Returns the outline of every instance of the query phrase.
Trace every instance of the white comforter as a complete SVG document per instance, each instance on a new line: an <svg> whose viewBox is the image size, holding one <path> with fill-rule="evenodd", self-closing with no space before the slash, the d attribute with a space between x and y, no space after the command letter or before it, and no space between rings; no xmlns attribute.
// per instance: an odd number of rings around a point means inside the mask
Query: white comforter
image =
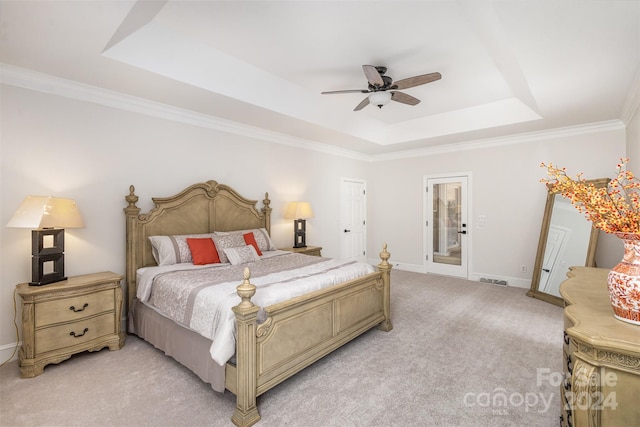
<svg viewBox="0 0 640 427"><path fill-rule="evenodd" d="M255 264L269 262L270 257L287 255L295 257L300 255L278 252L280 253L267 254L259 261L241 266L219 265L214 268L210 266L194 266L190 264L180 264L163 267L149 267L139 272L137 296L142 301L148 303L152 298L154 280L161 275L176 271L192 270L195 284L189 290L182 287L177 291L184 295L188 294L189 306L173 319L213 341L210 352L215 362L222 366L235 354L235 316L231 308L241 303L235 289L242 281L242 268L259 267ZM374 272L373 267L366 263L334 259L324 259L320 262L291 270L280 271L253 278L249 281L258 288L252 301L256 306L264 307L331 286ZM210 279L203 279L203 275L211 276L225 268L238 270L237 279L217 283L213 277L210 284L202 284Z"/></svg>

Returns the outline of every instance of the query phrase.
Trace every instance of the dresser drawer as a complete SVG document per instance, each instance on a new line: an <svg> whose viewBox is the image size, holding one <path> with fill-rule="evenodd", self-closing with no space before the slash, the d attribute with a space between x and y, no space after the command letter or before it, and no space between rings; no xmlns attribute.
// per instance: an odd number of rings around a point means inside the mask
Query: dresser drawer
<svg viewBox="0 0 640 427"><path fill-rule="evenodd" d="M114 312L103 314L93 318L86 319L71 323L39 329L35 331L35 351L37 355L48 351L60 349L74 345L83 344L96 338L116 333L116 323L114 320Z"/></svg>
<svg viewBox="0 0 640 427"><path fill-rule="evenodd" d="M86 318L102 312L113 311L115 307L114 289L107 289L102 291L44 302L40 302L35 305L35 329L43 326Z"/></svg>

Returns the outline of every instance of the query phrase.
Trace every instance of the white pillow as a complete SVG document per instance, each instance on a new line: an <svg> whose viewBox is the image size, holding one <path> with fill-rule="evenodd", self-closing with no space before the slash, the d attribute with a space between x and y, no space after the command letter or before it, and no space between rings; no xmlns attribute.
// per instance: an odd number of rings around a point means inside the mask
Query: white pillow
<svg viewBox="0 0 640 427"><path fill-rule="evenodd" d="M277 248L270 238L269 234L265 228L260 228L258 229L251 229L231 231L227 232L215 231L214 233L221 236L224 235L238 234L242 235L246 233L253 232L258 247L262 252L267 251L272 251L277 250Z"/></svg>
<svg viewBox="0 0 640 427"><path fill-rule="evenodd" d="M230 248L242 247L246 245L242 234L228 234L226 235L215 235L212 237L218 253L220 258L220 263L225 263L229 262L227 255L225 253L225 249Z"/></svg>
<svg viewBox="0 0 640 427"><path fill-rule="evenodd" d="M242 247L225 248L224 252L230 263L234 265L244 264L257 261L260 259L253 245L246 245Z"/></svg>
<svg viewBox="0 0 640 427"><path fill-rule="evenodd" d="M210 233L205 234L175 235L154 236L150 236L149 239L152 246L152 254L158 266L172 265L179 263L188 263L193 262L190 249L186 240L188 238L213 238L214 234Z"/></svg>

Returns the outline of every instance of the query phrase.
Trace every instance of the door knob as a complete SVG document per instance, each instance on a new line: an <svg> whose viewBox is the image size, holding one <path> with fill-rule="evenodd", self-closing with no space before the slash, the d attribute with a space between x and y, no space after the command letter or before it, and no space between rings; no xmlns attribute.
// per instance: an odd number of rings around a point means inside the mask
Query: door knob
<svg viewBox="0 0 640 427"><path fill-rule="evenodd" d="M458 234L467 234L467 231L465 230L461 231L458 231Z"/></svg>
<svg viewBox="0 0 640 427"><path fill-rule="evenodd" d="M345 229L344 232L347 233L351 232L351 230Z"/></svg>

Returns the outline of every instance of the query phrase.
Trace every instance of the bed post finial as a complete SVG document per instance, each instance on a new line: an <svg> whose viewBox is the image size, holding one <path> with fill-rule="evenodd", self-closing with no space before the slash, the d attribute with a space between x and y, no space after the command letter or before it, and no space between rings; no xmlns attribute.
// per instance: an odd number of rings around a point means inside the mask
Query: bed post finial
<svg viewBox="0 0 640 427"><path fill-rule="evenodd" d="M387 250L387 244L384 242L382 252L379 254L381 261L378 265L378 270L382 273L383 291L383 308L385 319L377 328L387 332L393 329L390 313L390 275L392 266L388 261L390 257L390 254Z"/></svg>
<svg viewBox="0 0 640 427"><path fill-rule="evenodd" d="M130 185L129 190L129 195L125 196L125 200L129 203L127 208L137 208L136 206L136 202L137 202L139 198L135 194L135 187L132 185Z"/></svg>
<svg viewBox="0 0 640 427"><path fill-rule="evenodd" d="M244 279L242 284L237 287L237 293L241 298L242 300L238 307L243 309L252 307L253 303L250 301L251 297L255 294L256 290L256 286L250 283L250 272L249 268L245 268L243 273Z"/></svg>
<svg viewBox="0 0 640 427"><path fill-rule="evenodd" d="M388 266L388 268L391 268L391 266L388 262L389 258L390 258L390 254L387 250L387 245L386 241L383 245L383 249L379 256L381 260L381 265Z"/></svg>

